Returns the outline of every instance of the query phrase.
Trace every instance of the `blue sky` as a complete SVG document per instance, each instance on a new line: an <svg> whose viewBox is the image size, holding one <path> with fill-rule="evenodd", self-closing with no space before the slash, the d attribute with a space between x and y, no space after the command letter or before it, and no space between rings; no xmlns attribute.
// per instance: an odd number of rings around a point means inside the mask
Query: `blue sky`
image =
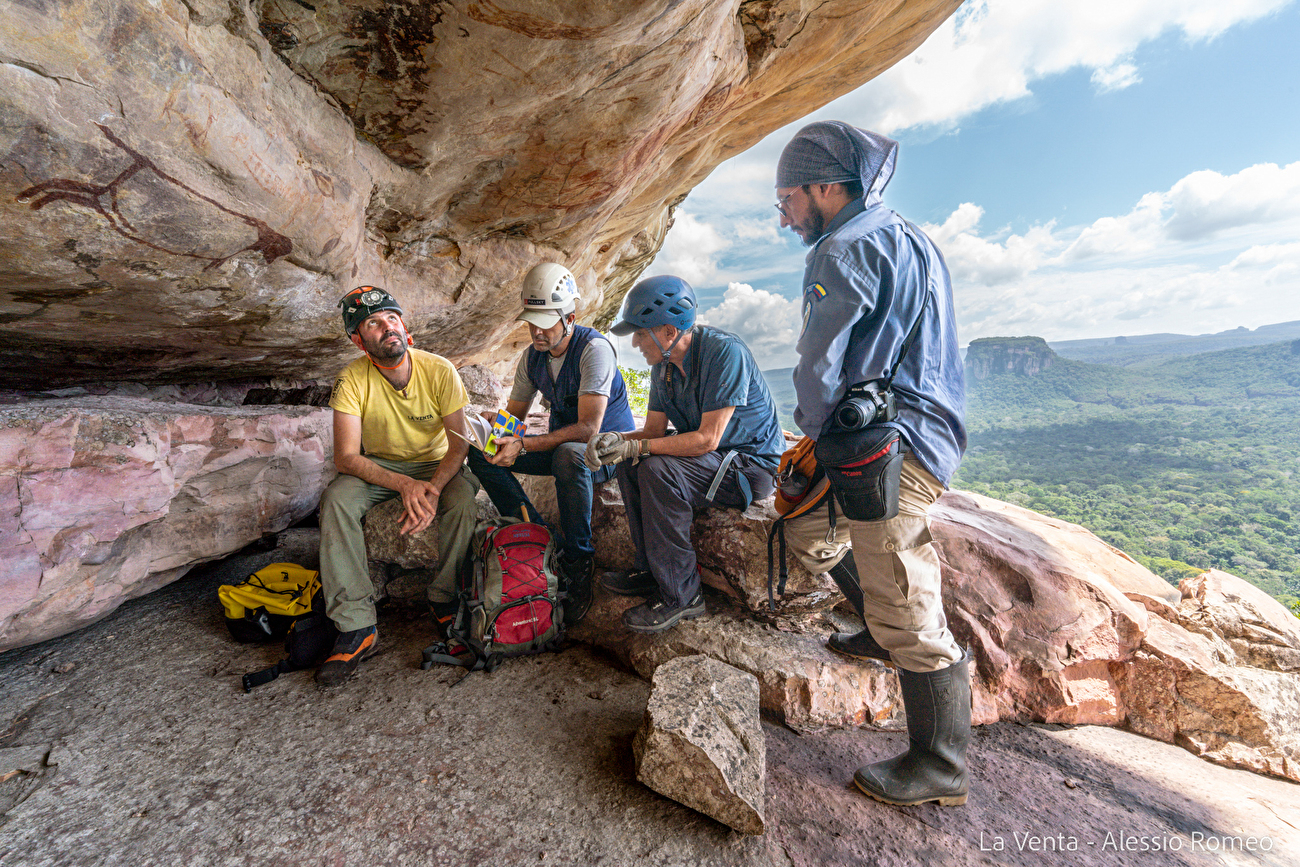
<svg viewBox="0 0 1300 867"><path fill-rule="evenodd" d="M701 320L740 333L769 368L793 365L804 252L797 238L779 229L771 182L777 156L790 136L809 120L836 118L891 135L901 142L898 168L885 202L927 230L944 251L952 271L962 342L985 336L1035 334L1054 340L1172 331L1196 334L1300 318L1300 0L1091 0L971 0L916 52L879 77L720 166L683 202L664 248L646 274L675 273L692 282L701 298Z"/></svg>

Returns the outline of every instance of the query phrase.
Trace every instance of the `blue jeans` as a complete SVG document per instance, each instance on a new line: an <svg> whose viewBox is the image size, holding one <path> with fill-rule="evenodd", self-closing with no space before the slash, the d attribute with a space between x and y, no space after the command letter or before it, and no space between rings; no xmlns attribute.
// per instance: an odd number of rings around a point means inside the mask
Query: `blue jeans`
<svg viewBox="0 0 1300 867"><path fill-rule="evenodd" d="M615 465L605 466L593 473L586 466L584 460L586 443L569 442L546 452L531 452L519 458L508 468L491 464L478 449L470 448L469 465L500 514L519 517L523 505L539 521L538 513L513 473L552 477L555 481L561 533L563 537L562 551L570 559L593 556L591 514L594 485L608 481L614 475Z"/></svg>

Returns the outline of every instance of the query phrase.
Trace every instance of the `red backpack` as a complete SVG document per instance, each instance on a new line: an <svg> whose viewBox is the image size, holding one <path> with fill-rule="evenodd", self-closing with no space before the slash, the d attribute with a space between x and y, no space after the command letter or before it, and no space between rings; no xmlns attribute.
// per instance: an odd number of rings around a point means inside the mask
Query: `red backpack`
<svg viewBox="0 0 1300 867"><path fill-rule="evenodd" d="M448 631L450 639L425 649L422 668L428 670L435 662L462 666L470 670L493 670L503 659L556 650L564 635L563 612L555 561L555 546L550 531L541 524L504 519L499 523L483 524L476 530L470 560L459 595L457 613Z"/></svg>

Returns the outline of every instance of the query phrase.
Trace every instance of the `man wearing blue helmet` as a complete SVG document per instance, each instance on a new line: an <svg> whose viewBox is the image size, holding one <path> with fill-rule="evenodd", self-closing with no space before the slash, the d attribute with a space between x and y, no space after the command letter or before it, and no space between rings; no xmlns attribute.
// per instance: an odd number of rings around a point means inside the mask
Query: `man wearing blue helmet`
<svg viewBox="0 0 1300 867"><path fill-rule="evenodd" d="M845 442L844 434L871 428L900 457L875 464L897 473L893 511L866 509L861 515L884 513L878 520L841 520L831 525L828 511L809 512L786 530L813 571L829 570L863 616L867 630L832 635L828 647L848 656L891 660L898 674L910 733L907 753L857 768L853 781L862 792L885 803L959 805L968 799L967 753L972 715L968 655L949 631L942 603L940 562L932 540L926 514L958 468L965 445L963 364L959 355L951 281L942 255L925 233L883 205L882 193L893 173L899 145L886 137L834 120L804 126L784 149L775 174L781 225L792 229L809 248L803 284L803 323L793 377L797 400L794 422L820 446ZM851 410L861 387L883 383L890 398L867 425ZM880 450L867 459L841 465L869 478L866 464L886 453Z"/></svg>
<svg viewBox="0 0 1300 867"><path fill-rule="evenodd" d="M648 597L646 602L624 612L623 622L633 632L656 633L706 613L695 554L689 537L695 508L716 505L742 509L769 495L784 442L768 387L748 347L735 335L695 323L697 303L692 288L681 278L664 275L641 281L627 295L621 320L610 330L617 335L633 335L633 344L652 366L647 418L641 431L599 433L588 441L585 460L591 469L615 463L637 557L633 570L606 573L602 586L616 594ZM667 435L670 421L677 435Z"/></svg>

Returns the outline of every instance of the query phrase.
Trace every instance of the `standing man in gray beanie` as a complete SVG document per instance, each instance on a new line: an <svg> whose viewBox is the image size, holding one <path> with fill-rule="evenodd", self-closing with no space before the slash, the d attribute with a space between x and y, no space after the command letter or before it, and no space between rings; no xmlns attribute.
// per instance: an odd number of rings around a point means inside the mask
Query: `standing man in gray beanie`
<svg viewBox="0 0 1300 867"><path fill-rule="evenodd" d="M959 355L950 277L940 252L923 232L882 204L882 193L894 170L898 147L895 141L834 120L804 126L784 149L776 171L776 192L782 227L788 226L810 247L803 281L802 326L793 376L797 399L794 422L815 441L836 429L835 411L855 384L891 380L897 411L888 425L898 431L902 456L896 517L873 521L846 520L842 514L831 532L829 511L820 508L786 526L787 537L804 563L830 572L862 615L867 628L857 634L836 633L827 644L832 650L854 657L892 662L898 671L907 717L910 744L905 754L858 768L853 781L867 795L889 804L965 804L968 788L966 753L970 732L971 697L967 655L948 630L942 604L940 565L928 526L927 509L943 493L965 449L963 365Z"/></svg>

